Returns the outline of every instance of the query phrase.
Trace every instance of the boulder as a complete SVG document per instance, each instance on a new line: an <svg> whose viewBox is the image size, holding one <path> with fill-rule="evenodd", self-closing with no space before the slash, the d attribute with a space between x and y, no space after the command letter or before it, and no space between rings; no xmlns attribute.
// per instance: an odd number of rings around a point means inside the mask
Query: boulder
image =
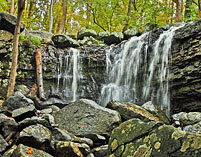
<svg viewBox="0 0 201 157"><path fill-rule="evenodd" d="M19 124L18 128L23 129L31 125L41 124L42 125L48 128L52 127L51 126L49 122L47 122L49 121L45 119L40 117L34 116L30 118L27 118L19 122Z"/></svg>
<svg viewBox="0 0 201 157"><path fill-rule="evenodd" d="M63 35L55 35L52 37L52 41L53 41L55 46L58 48L62 48L75 47L73 48L78 47L79 47L79 43L75 40L67 36Z"/></svg>
<svg viewBox="0 0 201 157"><path fill-rule="evenodd" d="M44 31L40 31L34 30L36 31L29 31L28 30L27 35L30 39L30 37L35 38L37 38L41 41L45 43L51 42L52 40L52 38L53 34L49 32Z"/></svg>
<svg viewBox="0 0 201 157"><path fill-rule="evenodd" d="M43 102L42 103L43 106L50 106L54 105L59 106L61 107L65 105L66 103L60 99L56 98L49 98L49 99Z"/></svg>
<svg viewBox="0 0 201 157"><path fill-rule="evenodd" d="M80 40L84 39L84 37L96 37L97 35L96 31L91 29L81 29L78 31L77 38L77 39L81 39Z"/></svg>
<svg viewBox="0 0 201 157"><path fill-rule="evenodd" d="M21 92L23 95L27 95L29 91L29 88L25 85L16 85L15 87L15 91Z"/></svg>
<svg viewBox="0 0 201 157"><path fill-rule="evenodd" d="M123 31L124 37L124 39L127 40L132 37L135 36L140 36L141 34L138 28L134 27L132 28L131 28L127 30L124 32Z"/></svg>
<svg viewBox="0 0 201 157"><path fill-rule="evenodd" d="M200 134L201 136L201 120L200 122L190 125L184 127L183 130L187 132L188 133Z"/></svg>
<svg viewBox="0 0 201 157"><path fill-rule="evenodd" d="M8 144L4 139L0 133L0 154L4 151L5 151L8 145Z"/></svg>
<svg viewBox="0 0 201 157"><path fill-rule="evenodd" d="M16 109L23 107L29 106L30 105L34 105L34 102L30 99L25 97L22 93L18 92L15 92L14 95L10 96L7 100L2 103L4 104L2 104L6 111L10 113Z"/></svg>
<svg viewBox="0 0 201 157"><path fill-rule="evenodd" d="M180 113L172 115L173 120L176 121L178 121L183 124L180 124L184 126L191 125L192 125L201 121L201 113L199 112L190 112L188 113L184 112L180 112Z"/></svg>
<svg viewBox="0 0 201 157"><path fill-rule="evenodd" d="M17 18L15 16L8 14L4 12L0 12L0 30L4 30L9 32L13 34L14 34L16 23L17 22ZM20 32L22 32L25 28L25 26L22 22L21 25Z"/></svg>
<svg viewBox="0 0 201 157"><path fill-rule="evenodd" d="M4 137L6 137L13 132L16 132L17 130L18 125L14 119L3 114L0 114L0 126L1 130L0 131Z"/></svg>
<svg viewBox="0 0 201 157"><path fill-rule="evenodd" d="M53 157L53 156L41 150L26 146L22 144L19 144L16 149L15 149L11 155L11 157L31 157L29 156L36 157Z"/></svg>
<svg viewBox="0 0 201 157"><path fill-rule="evenodd" d="M58 141L57 143L56 141L55 148L55 157L84 157L84 156L80 150L79 147L81 147L81 145L77 143L72 142Z"/></svg>
<svg viewBox="0 0 201 157"><path fill-rule="evenodd" d="M97 45L104 46L105 45L103 41L95 39L94 37L84 37L83 40L79 40L79 43L82 45L89 45L89 46L93 44L93 45Z"/></svg>
<svg viewBox="0 0 201 157"><path fill-rule="evenodd" d="M158 25L153 23L148 23L143 27L143 31L144 33L147 32L154 30L158 28Z"/></svg>
<svg viewBox="0 0 201 157"><path fill-rule="evenodd" d="M12 111L12 117L15 118L15 119L17 122L23 120L23 119L31 117L37 115L35 114L36 110L35 106L31 104L32 105L30 105L16 109Z"/></svg>
<svg viewBox="0 0 201 157"><path fill-rule="evenodd" d="M149 112L155 115L157 114L157 110L151 101L149 101L147 102L141 106Z"/></svg>
<svg viewBox="0 0 201 157"><path fill-rule="evenodd" d="M88 138L84 138L78 137L69 132L68 131L57 128L54 128L52 132L52 134L54 141L70 141L78 143L84 143L90 146L91 147L93 146L93 142L92 140Z"/></svg>
<svg viewBox="0 0 201 157"><path fill-rule="evenodd" d="M114 129L111 135L109 142L109 155L114 156L120 156L124 157L131 156L135 156L139 157L144 156L165 156L163 157L170 156L201 156L201 146L200 139L201 141L201 136L194 134L189 134L185 132L173 127L173 126L161 124L156 122L152 122L146 123L138 119L132 119L123 123L118 127Z"/></svg>
<svg viewBox="0 0 201 157"><path fill-rule="evenodd" d="M27 127L21 131L17 140L17 143L21 143L32 147L37 148L44 150L50 149L49 148L50 142L52 138L52 134L50 130L42 125L40 124L35 124L37 125L32 125L28 127Z"/></svg>
<svg viewBox="0 0 201 157"><path fill-rule="evenodd" d="M111 133L112 129L116 127L117 125L121 123L121 119L119 113L115 111L108 109L98 105L94 101L85 99L80 100L70 104L63 108L58 112L56 113L55 118L56 123L60 126L58 127L69 131L76 135L97 134L104 134L108 135Z"/></svg>
<svg viewBox="0 0 201 157"><path fill-rule="evenodd" d="M103 41L104 41L105 44L109 45L113 44L117 44L121 42L123 40L124 36L122 32L111 32L113 33L105 32L100 32L99 34L99 38Z"/></svg>
<svg viewBox="0 0 201 157"><path fill-rule="evenodd" d="M149 120L153 120L157 121L161 120L157 117L156 117L143 108L135 104L129 103L123 103L116 101L113 100L109 102L106 107L117 111L119 112L123 120L128 120L134 118L138 118L142 120L148 121Z"/></svg>

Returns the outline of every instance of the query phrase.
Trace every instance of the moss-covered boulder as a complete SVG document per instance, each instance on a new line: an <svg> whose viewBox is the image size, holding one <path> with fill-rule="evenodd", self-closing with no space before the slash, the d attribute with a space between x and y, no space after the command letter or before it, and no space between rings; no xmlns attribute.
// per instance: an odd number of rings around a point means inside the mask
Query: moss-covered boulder
<svg viewBox="0 0 201 157"><path fill-rule="evenodd" d="M93 101L85 99L81 99L81 100L75 102L68 105L55 114L55 121L59 126L59 128L61 128L73 133L76 135L98 134L104 134L109 135L114 128L119 124L120 124L121 120L119 113L113 110L105 108L101 106L100 106Z"/></svg>
<svg viewBox="0 0 201 157"><path fill-rule="evenodd" d="M135 36L139 36L141 34L138 28L134 27L132 28L131 28L127 30L123 33L124 35L124 39L127 40L132 37Z"/></svg>
<svg viewBox="0 0 201 157"><path fill-rule="evenodd" d="M99 39L103 41L104 41L105 44L109 45L113 44L117 44L121 42L123 40L124 36L122 32L114 32L110 33L106 31L107 32L100 32L99 35Z"/></svg>
<svg viewBox="0 0 201 157"><path fill-rule="evenodd" d="M15 149L11 155L11 157L53 157L53 156L41 150L36 149L31 147L26 146L22 144L19 144L17 148Z"/></svg>
<svg viewBox="0 0 201 157"><path fill-rule="evenodd" d="M68 36L62 35L55 35L53 36L52 37L52 41L53 41L55 46L59 48L63 48L74 47L78 47L79 45L78 41L77 41L73 39Z"/></svg>
<svg viewBox="0 0 201 157"><path fill-rule="evenodd" d="M201 136L194 134L189 134L174 127L169 125L163 125L159 123L153 122L146 123L141 121L138 119L132 119L123 123L118 127L114 129L111 135L109 143L109 152L110 156L119 157L119 156L126 157L130 156L141 157L147 157L151 156L155 157L162 156L166 157L173 156L177 157L180 156L193 156L197 157L201 155Z"/></svg>
<svg viewBox="0 0 201 157"><path fill-rule="evenodd" d="M96 31L91 29L81 29L78 31L77 38L77 39L81 39L81 40L85 37L96 37L97 35Z"/></svg>

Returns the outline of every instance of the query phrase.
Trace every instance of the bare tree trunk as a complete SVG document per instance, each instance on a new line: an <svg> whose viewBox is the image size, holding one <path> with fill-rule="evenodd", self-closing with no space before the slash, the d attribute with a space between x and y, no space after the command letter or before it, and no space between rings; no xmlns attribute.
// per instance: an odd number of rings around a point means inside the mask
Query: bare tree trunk
<svg viewBox="0 0 201 157"><path fill-rule="evenodd" d="M201 19L201 0L198 0L198 4L199 16Z"/></svg>
<svg viewBox="0 0 201 157"><path fill-rule="evenodd" d="M130 17L131 9L132 0L129 0L128 8L127 15L126 23L123 29L123 31L124 33L127 29Z"/></svg>
<svg viewBox="0 0 201 157"><path fill-rule="evenodd" d="M63 8L63 12L62 17L60 23L59 29L57 33L60 34L64 32L64 29L66 21L67 7L67 3L66 5L67 1L65 0L63 0L62 4Z"/></svg>
<svg viewBox="0 0 201 157"><path fill-rule="evenodd" d="M50 21L49 28L49 32L52 32L53 26L53 12L54 0L51 0L50 13Z"/></svg>
<svg viewBox="0 0 201 157"><path fill-rule="evenodd" d="M184 17L185 20L190 21L190 20L189 17L190 19L190 14L191 12L190 7L192 4L192 0L186 0L185 12Z"/></svg>
<svg viewBox="0 0 201 157"><path fill-rule="evenodd" d="M42 61L41 50L42 49L38 48L36 50L35 60L36 58L36 71L37 79L37 83L39 94L39 98L41 99L45 99L43 86L43 82L42 69Z"/></svg>
<svg viewBox="0 0 201 157"><path fill-rule="evenodd" d="M11 0L10 10L10 14L13 15L14 15L14 0Z"/></svg>
<svg viewBox="0 0 201 157"><path fill-rule="evenodd" d="M181 22L182 20L182 15L183 5L183 1L181 0L177 0L176 3L176 22Z"/></svg>
<svg viewBox="0 0 201 157"><path fill-rule="evenodd" d="M18 45L20 30L21 22L23 11L25 7L25 0L18 0L18 12L16 25L14 34L13 43L12 57L12 61L11 72L9 81L7 93L7 97L8 97L14 93L14 89L16 76L17 67L18 61L17 63L18 59Z"/></svg>
<svg viewBox="0 0 201 157"><path fill-rule="evenodd" d="M90 19L90 14L91 10L88 3L87 4L87 21L89 25Z"/></svg>
<svg viewBox="0 0 201 157"><path fill-rule="evenodd" d="M134 9L134 11L137 11L136 2L137 1L133 0L132 2Z"/></svg>
<svg viewBox="0 0 201 157"><path fill-rule="evenodd" d="M28 20L28 24L27 28L30 28L31 26L32 20L31 22L32 12L35 2L32 0L30 2L29 10L28 17L29 22Z"/></svg>

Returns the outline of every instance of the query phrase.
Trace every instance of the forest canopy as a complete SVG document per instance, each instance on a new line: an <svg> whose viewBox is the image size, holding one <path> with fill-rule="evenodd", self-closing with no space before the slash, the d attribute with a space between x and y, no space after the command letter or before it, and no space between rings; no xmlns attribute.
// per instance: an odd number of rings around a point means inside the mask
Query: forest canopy
<svg viewBox="0 0 201 157"><path fill-rule="evenodd" d="M201 17L200 4L200 0L133 0L27 0L26 3L22 21L28 29L35 30L49 31L55 33L76 34L79 29L84 28L90 28L95 30L98 32L103 31L107 31L111 32L116 31L124 31L129 28L136 27L141 30L147 23L152 23L156 24L160 27L170 23L179 22L186 21L184 22L192 21L197 19ZM0 4L0 11L2 11L16 15L17 15L17 0L1 0Z"/></svg>

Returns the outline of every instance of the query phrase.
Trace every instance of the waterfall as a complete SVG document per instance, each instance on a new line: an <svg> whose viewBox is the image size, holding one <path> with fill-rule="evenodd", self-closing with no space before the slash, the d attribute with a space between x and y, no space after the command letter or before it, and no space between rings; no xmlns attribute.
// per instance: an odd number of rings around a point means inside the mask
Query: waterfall
<svg viewBox="0 0 201 157"><path fill-rule="evenodd" d="M65 55L61 53L59 57L59 60L57 76L57 82L56 93L60 93L66 100L71 101L75 101L77 100L79 96L77 91L78 87L78 84L81 77L80 57L80 53L79 50L72 48L68 50Z"/></svg>
<svg viewBox="0 0 201 157"><path fill-rule="evenodd" d="M168 61L171 55L171 49L172 39L174 35L175 30L181 27L172 27L168 30L163 32L155 42L151 46L149 43L149 37L150 33L146 33L138 37L132 37L129 41L125 43L121 51L117 54L114 55L112 51L108 51L106 55L107 70L108 76L108 80L107 84L103 85L101 92L101 104L105 106L109 101L113 99L118 101L139 103L140 104L150 100L153 93L153 88L156 88L157 102L166 113L169 116L170 109L169 94L168 89L169 91L168 74L169 74Z"/></svg>

